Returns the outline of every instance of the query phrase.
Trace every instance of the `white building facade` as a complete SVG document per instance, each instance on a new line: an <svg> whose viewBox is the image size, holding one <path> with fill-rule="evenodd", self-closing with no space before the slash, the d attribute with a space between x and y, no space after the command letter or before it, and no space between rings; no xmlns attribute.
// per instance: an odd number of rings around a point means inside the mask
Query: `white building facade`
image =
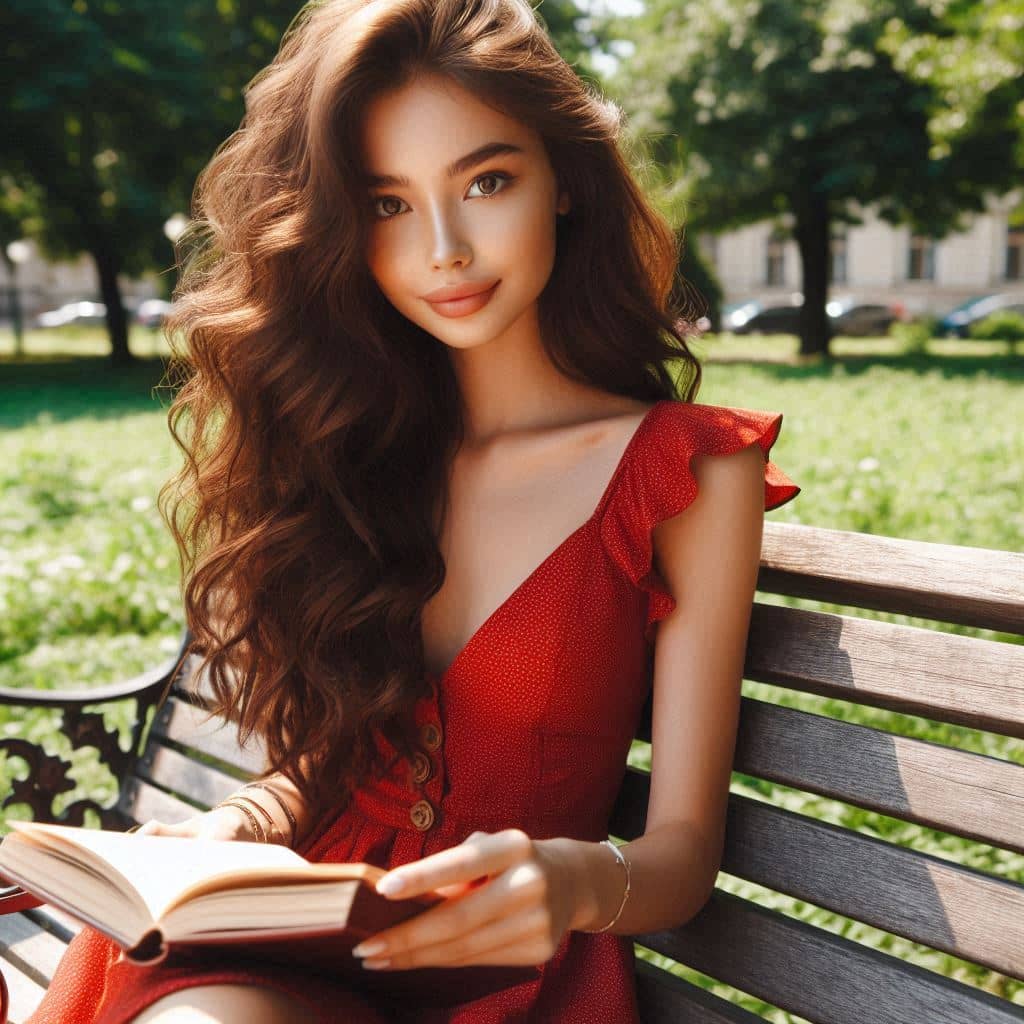
<svg viewBox="0 0 1024 1024"><path fill-rule="evenodd" d="M873 215L871 208L857 212L864 224L833 226L830 300L852 295L865 302L902 303L908 314L941 314L974 295L1005 291L1024 291L1024 225L1015 226L1012 215L1024 197L1019 191L989 201L985 214L963 215L964 230L938 240L916 235L906 226L893 226ZM716 235L704 234L700 237L702 253L714 268L723 289L723 304L757 299L770 305L785 304L802 289L799 249L787 229L787 223L772 220Z"/></svg>
<svg viewBox="0 0 1024 1024"><path fill-rule="evenodd" d="M98 272L91 257L83 253L75 261L48 262L34 251L32 257L17 265L13 284L17 288L23 317L28 321L40 313L73 301L101 301ZM124 275L119 276L123 302L159 297L159 280L154 272L137 279ZM0 265L0 322L10 322L10 291L12 284L7 265Z"/></svg>

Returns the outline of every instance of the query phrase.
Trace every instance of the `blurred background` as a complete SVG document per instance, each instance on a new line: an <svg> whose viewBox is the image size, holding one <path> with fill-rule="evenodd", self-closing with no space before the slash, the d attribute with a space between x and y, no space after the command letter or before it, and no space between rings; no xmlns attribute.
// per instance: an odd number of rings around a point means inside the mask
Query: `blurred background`
<svg viewBox="0 0 1024 1024"><path fill-rule="evenodd" d="M804 490L771 516L778 520L985 548L1022 550L1024 474L1024 0L547 0L535 5L565 59L626 111L629 149L644 187L680 234L682 292L698 303L692 347L704 366L700 402L782 411L786 418L772 457ZM6 0L0 13L4 129L0 169L0 688L85 688L130 676L175 654L183 626L176 550L156 509L156 494L180 458L166 426L169 391L161 386L168 350L161 328L175 282L172 243L185 227L194 178L244 114L243 86L271 60L300 3L277 0ZM871 717L869 724L1024 764L1024 743L745 681L744 694L824 714ZM955 838L832 801L739 776L734 788L955 861L968 855ZM1024 984L788 898L779 909L1024 1004ZM23 736L72 761L77 789L58 798L112 800L116 783L87 751L70 751L48 711L0 708L0 736ZM799 1020L685 968L680 973L774 1022ZM1008 878L1024 878L1024 859L993 848L977 866ZM0 804L23 764L0 751ZM755 885L727 878L730 890L758 898ZM961 632L1012 642L1021 638L964 628Z"/></svg>
<svg viewBox="0 0 1024 1024"><path fill-rule="evenodd" d="M537 7L566 58L623 106L652 194L685 238L682 272L708 302L706 327L716 333L798 336L800 356L827 355L833 337L1020 339L1024 319L1021 65L1024 48L1020 0L830 0L615 0L546 0ZM301 5L291 0L116 1L11 0L5 6L5 147L0 162L1 354L39 351L72 337L105 344L116 366L132 361L134 338L150 354L174 283L171 242L183 230L195 175L242 117L244 84L272 58L282 33Z"/></svg>

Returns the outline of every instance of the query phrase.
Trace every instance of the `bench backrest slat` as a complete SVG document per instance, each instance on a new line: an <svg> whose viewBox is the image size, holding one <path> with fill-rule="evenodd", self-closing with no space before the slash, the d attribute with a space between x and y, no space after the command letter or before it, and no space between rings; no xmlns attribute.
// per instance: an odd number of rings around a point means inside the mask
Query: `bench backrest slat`
<svg viewBox="0 0 1024 1024"><path fill-rule="evenodd" d="M935 630L756 602L752 613L744 675L751 680L773 683L795 689L1017 737L1024 737L1024 646L945 633Z"/></svg>
<svg viewBox="0 0 1024 1024"><path fill-rule="evenodd" d="M19 1022L27 1020L42 999L45 989L27 969L25 964L7 955L3 963L3 974L8 991L10 1020Z"/></svg>
<svg viewBox="0 0 1024 1024"><path fill-rule="evenodd" d="M153 819L168 823L183 821L197 813L197 808L163 791L137 776L130 776L125 781L121 788L117 805L118 810L129 822L138 823Z"/></svg>
<svg viewBox="0 0 1024 1024"><path fill-rule="evenodd" d="M1024 765L895 734L743 696L734 763L736 771L846 802L897 818L1024 853ZM650 719L646 718L637 737L650 742Z"/></svg>
<svg viewBox="0 0 1024 1024"><path fill-rule="evenodd" d="M1022 634L1024 630L1024 553L895 538L791 523L765 521L762 548L762 567L757 587L761 591L808 598L839 605L887 611L941 622Z"/></svg>
<svg viewBox="0 0 1024 1024"><path fill-rule="evenodd" d="M54 973L65 950L65 943L59 938L51 934L36 921L25 914L15 914L10 916L10 921L4 920L4 944L14 955L29 975L37 984L45 985Z"/></svg>
<svg viewBox="0 0 1024 1024"><path fill-rule="evenodd" d="M638 1001L642 1010L641 1019L646 1022L664 1021L673 1024L764 1024L763 1018L747 1011L679 977L654 966L646 960L636 959L636 974Z"/></svg>
<svg viewBox="0 0 1024 1024"><path fill-rule="evenodd" d="M30 918L47 932L66 944L85 926L62 910L49 904L44 904L26 912L26 916Z"/></svg>
<svg viewBox="0 0 1024 1024"><path fill-rule="evenodd" d="M986 873L739 795L730 796L727 829L732 832L722 870L855 919L1024 980L1024 888Z"/></svg>
<svg viewBox="0 0 1024 1024"><path fill-rule="evenodd" d="M736 771L839 800L911 822L1024 853L1024 765L895 734L743 696L734 763ZM650 742L649 715L638 733L638 738Z"/></svg>
<svg viewBox="0 0 1024 1024"><path fill-rule="evenodd" d="M1020 1008L981 990L950 980L932 971L717 889L708 904L682 929L635 936L642 945L808 1020L840 1024L905 1024L913 1019L935 1024L1021 1024Z"/></svg>
<svg viewBox="0 0 1024 1024"><path fill-rule="evenodd" d="M218 761L224 771L240 775L251 776L263 770L264 758L260 744L255 737L245 749L239 745L237 727L232 723L226 723L220 718L211 718L205 710L176 695L181 690L177 690L164 703L154 718L152 729L153 736L172 741Z"/></svg>
<svg viewBox="0 0 1024 1024"><path fill-rule="evenodd" d="M146 751L136 764L136 776L158 786L174 795L201 806L209 807L219 802L238 789L241 784L239 779L154 740L149 743Z"/></svg>

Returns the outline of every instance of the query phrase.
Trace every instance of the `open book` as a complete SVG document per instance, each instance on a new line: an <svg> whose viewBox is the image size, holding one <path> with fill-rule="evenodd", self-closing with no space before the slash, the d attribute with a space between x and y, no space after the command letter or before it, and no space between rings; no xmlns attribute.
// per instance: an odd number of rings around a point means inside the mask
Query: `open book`
<svg viewBox="0 0 1024 1024"><path fill-rule="evenodd" d="M172 953L201 953L205 962L220 951L259 959L324 967L335 973L387 976L393 982L397 974L454 974L461 998L539 977L537 967L486 967L415 969L404 972L368 972L350 952L363 939L418 914L446 898L437 892L404 899L388 899L373 888L386 871L366 863L331 864L313 863L285 847L270 844L131 834L14 820L0 847L0 873L30 892L111 938L124 949L126 958L140 964L159 964Z"/></svg>

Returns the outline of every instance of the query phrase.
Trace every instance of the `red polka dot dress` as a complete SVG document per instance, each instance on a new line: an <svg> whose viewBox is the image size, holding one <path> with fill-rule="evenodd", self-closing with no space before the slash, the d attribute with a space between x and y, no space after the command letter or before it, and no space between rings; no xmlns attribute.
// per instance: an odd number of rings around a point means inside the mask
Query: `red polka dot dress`
<svg viewBox="0 0 1024 1024"><path fill-rule="evenodd" d="M765 455L765 509L777 508L801 491L768 457L783 422L780 413L663 400L653 404L631 437L593 515L553 550L483 623L415 708L423 749L412 764L398 759L392 773L359 789L345 808L310 835L298 852L316 862L366 861L390 869L461 843L472 833L519 826L536 839L563 836L589 841L603 840L650 683L646 658L657 624L676 604L651 562L654 525L687 508L698 492L690 461L696 454L731 454L757 441ZM144 968L117 962L118 947L87 927L72 943L32 1024L124 1024L159 998L177 989L219 982L256 983L288 992L308 1008L307 1021L381 1022L398 1019L415 1024L507 1024L523 1022L638 1024L632 939L610 933L569 932L552 958L539 967L519 968L513 983L486 967L369 972L365 982L341 979L322 969L283 968L205 957ZM382 750L395 753L379 735Z"/></svg>

